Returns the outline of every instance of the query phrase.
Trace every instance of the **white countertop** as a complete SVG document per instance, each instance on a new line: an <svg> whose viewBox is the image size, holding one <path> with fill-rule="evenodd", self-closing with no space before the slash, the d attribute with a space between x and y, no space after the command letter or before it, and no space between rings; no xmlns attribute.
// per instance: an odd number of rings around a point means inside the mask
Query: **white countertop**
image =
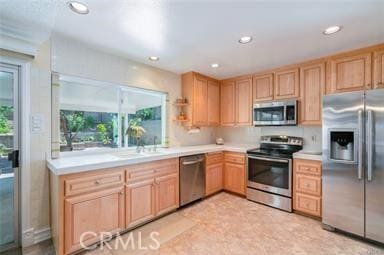
<svg viewBox="0 0 384 255"><path fill-rule="evenodd" d="M319 152L309 151L302 150L293 154L293 158L301 159L314 160L318 161L322 161L322 152Z"/></svg>
<svg viewBox="0 0 384 255"><path fill-rule="evenodd" d="M154 154L138 154L125 150L117 150L113 152L96 153L70 157L64 157L57 159L47 159L47 167L56 175L62 175L82 172L100 169L141 163L165 159L197 154L224 151L228 151L245 153L249 149L258 147L257 143L253 145L245 144L227 144L223 145L209 144L210 145L188 146L176 147L164 149L162 148L158 150L161 152Z"/></svg>

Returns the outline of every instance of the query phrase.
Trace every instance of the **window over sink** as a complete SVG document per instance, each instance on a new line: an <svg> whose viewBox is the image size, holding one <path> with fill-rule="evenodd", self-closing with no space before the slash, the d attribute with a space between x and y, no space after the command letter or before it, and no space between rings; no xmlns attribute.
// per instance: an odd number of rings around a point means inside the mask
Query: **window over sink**
<svg viewBox="0 0 384 255"><path fill-rule="evenodd" d="M55 121L59 121L60 131L59 137L60 148L60 152L71 151L78 151L95 150L105 148L123 148L134 147L138 145L153 145L155 141L157 145L163 145L165 140L166 120L166 93L139 88L113 84L104 82L96 81L63 75L59 75L59 83L57 97L52 99L59 101L52 104L58 106L58 115Z"/></svg>

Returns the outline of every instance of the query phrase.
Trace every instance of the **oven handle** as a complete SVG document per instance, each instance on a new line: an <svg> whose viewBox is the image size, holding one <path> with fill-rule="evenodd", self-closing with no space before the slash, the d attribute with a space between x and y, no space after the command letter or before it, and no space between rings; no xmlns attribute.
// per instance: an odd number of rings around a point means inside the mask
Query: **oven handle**
<svg viewBox="0 0 384 255"><path fill-rule="evenodd" d="M286 159L276 159L268 158L260 157L248 156L248 158L261 160L265 161L278 162L285 163L289 163L290 160Z"/></svg>

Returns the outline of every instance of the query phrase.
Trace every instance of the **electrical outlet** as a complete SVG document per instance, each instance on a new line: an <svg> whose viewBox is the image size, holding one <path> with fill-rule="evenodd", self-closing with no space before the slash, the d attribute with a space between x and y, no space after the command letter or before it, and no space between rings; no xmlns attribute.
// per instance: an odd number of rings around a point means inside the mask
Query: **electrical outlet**
<svg viewBox="0 0 384 255"><path fill-rule="evenodd" d="M312 135L311 138L312 142L316 142L317 138L316 135Z"/></svg>

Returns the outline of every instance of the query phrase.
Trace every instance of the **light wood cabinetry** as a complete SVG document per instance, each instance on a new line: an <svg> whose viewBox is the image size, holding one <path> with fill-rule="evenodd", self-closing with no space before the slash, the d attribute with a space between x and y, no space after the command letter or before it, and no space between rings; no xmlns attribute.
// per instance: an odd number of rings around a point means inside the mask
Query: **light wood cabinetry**
<svg viewBox="0 0 384 255"><path fill-rule="evenodd" d="M161 215L170 211L174 210L179 207L179 168L178 159L170 159L166 160L163 160L129 166L127 168L127 189L126 208L127 228L133 227L150 220L157 216Z"/></svg>
<svg viewBox="0 0 384 255"><path fill-rule="evenodd" d="M325 92L325 63L322 62L305 66L300 68L300 88L299 115L300 125L322 125L322 97Z"/></svg>
<svg viewBox="0 0 384 255"><path fill-rule="evenodd" d="M297 68L291 68L289 69L277 71L275 72L274 87L274 99L282 99L295 98L299 97L300 94L299 89L299 69Z"/></svg>
<svg viewBox="0 0 384 255"><path fill-rule="evenodd" d="M109 232L113 234L125 229L124 204L124 188L121 186L87 194L67 198L64 200L65 216L65 254L70 253L82 248L80 243L82 242L86 245L94 243L100 240L102 232Z"/></svg>
<svg viewBox="0 0 384 255"><path fill-rule="evenodd" d="M109 232L113 234L129 229L149 221L156 217L177 209L179 205L179 162L177 158L127 166L59 176L50 174L51 200L52 239L58 255L71 254L83 249L79 242L83 240L86 245L90 245L103 239L102 232Z"/></svg>
<svg viewBox="0 0 384 255"><path fill-rule="evenodd" d="M187 118L190 118L185 124L189 126L214 126L218 125L219 121L219 85L218 81L208 77L195 72L190 72L182 75L182 96L186 98L189 103L189 107L186 107L186 112Z"/></svg>
<svg viewBox="0 0 384 255"><path fill-rule="evenodd" d="M205 187L205 195L207 196L219 191L223 189L223 153L221 152L219 153L210 153L206 154L206 158Z"/></svg>
<svg viewBox="0 0 384 255"><path fill-rule="evenodd" d="M252 113L253 109L252 104L252 77L246 77L248 78L240 79L236 80L235 108L235 114L236 116L235 121L235 125L238 126L251 126L252 124Z"/></svg>
<svg viewBox="0 0 384 255"><path fill-rule="evenodd" d="M274 88L273 79L273 75L271 72L270 74L258 75L254 75L253 78L253 100L254 102L265 101L273 100L274 96L274 91L273 86Z"/></svg>
<svg viewBox="0 0 384 255"><path fill-rule="evenodd" d="M321 217L321 212L322 185L321 174L322 174L321 167L321 162L319 161L296 159L294 159L293 182L293 206L294 210L317 217Z"/></svg>
<svg viewBox="0 0 384 255"><path fill-rule="evenodd" d="M220 125L220 86L218 82L212 81L208 81L208 125L211 126L216 126Z"/></svg>
<svg viewBox="0 0 384 255"><path fill-rule="evenodd" d="M148 179L142 180L137 181L126 186L126 228L132 227L149 220L156 216L155 202L155 181L153 177Z"/></svg>
<svg viewBox="0 0 384 255"><path fill-rule="evenodd" d="M221 105L220 111L221 121L221 126L234 126L235 124L235 91L236 85L234 81L223 81L221 84L221 97L220 101Z"/></svg>
<svg viewBox="0 0 384 255"><path fill-rule="evenodd" d="M245 155L242 153L224 152L224 189L238 194L245 195L246 180L245 178L246 174L245 163Z"/></svg>
<svg viewBox="0 0 384 255"><path fill-rule="evenodd" d="M374 75L373 82L373 88L384 88L384 48L382 48L382 49L375 50L373 54L374 60L374 66L373 71Z"/></svg>
<svg viewBox="0 0 384 255"><path fill-rule="evenodd" d="M252 79L251 75L246 77L236 78L237 79L223 81L221 85L221 126L248 126L252 125Z"/></svg>
<svg viewBox="0 0 384 255"><path fill-rule="evenodd" d="M333 58L329 61L330 71L330 93L338 93L343 92L358 91L367 89L371 89L371 57L372 53L368 52L366 53L357 54L342 56L337 56Z"/></svg>

